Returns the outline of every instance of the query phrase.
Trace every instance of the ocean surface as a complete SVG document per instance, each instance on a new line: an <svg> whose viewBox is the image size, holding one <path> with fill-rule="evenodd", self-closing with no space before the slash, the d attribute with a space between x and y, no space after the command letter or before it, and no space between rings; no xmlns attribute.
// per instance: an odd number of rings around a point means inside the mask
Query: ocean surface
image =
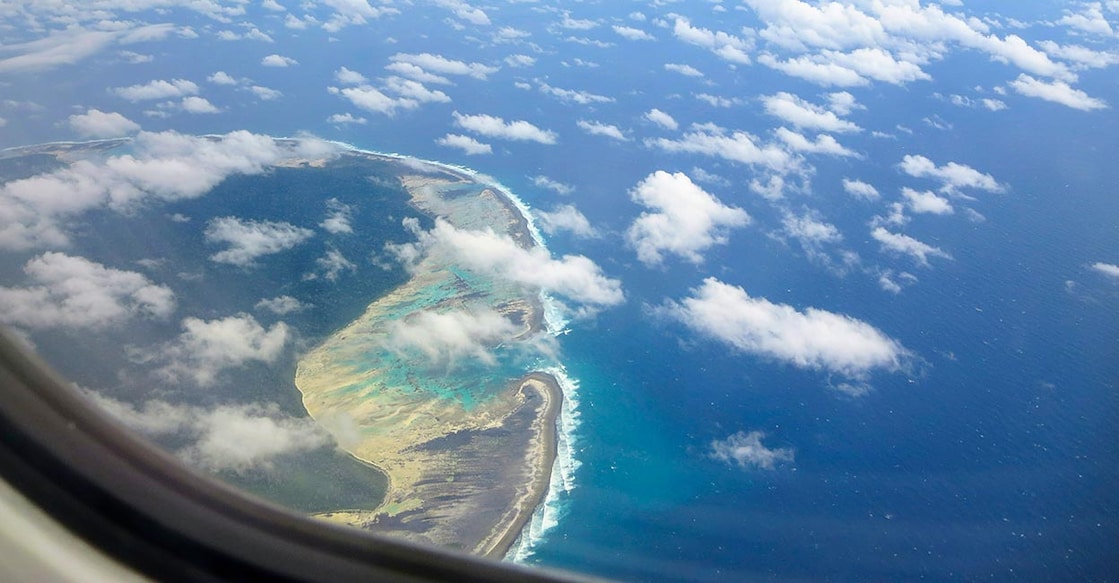
<svg viewBox="0 0 1119 583"><path fill-rule="evenodd" d="M369 122L343 127L325 121L329 114L354 109L326 90L341 65L377 77L391 54L430 52L495 64L518 48L447 32L444 10L424 5L408 15L407 35L387 21L333 32L329 44L311 31L289 38L282 49L303 63L297 74L257 69L258 53L225 52L220 66L285 92L284 99L265 105L235 100L243 88L211 87L206 95L229 107L222 116L142 117L144 130L217 133L240 129L281 137L304 132L360 147L468 167L496 181L533 213L574 203L601 235L583 239L564 232L539 237L554 256L584 254L624 284L626 302L585 319L549 317L561 351L555 360L504 362L493 379L543 367L559 378L567 396L560 422L560 447L549 496L507 559L631 581L875 581L925 580L1119 581L1119 285L1090 268L1095 262L1119 263L1119 85L1112 69L1080 70L1077 87L1108 102L1111 108L1090 113L991 89L1020 73L972 49L924 65L930 81L851 88L863 108L848 115L866 131L839 136L859 157L811 157L810 187L774 204L748 189L755 168L700 154L669 153L643 141L686 131L690 124L711 123L769 138L777 121L758 104L760 96L786 90L818 103L831 90L759 65L733 67L706 50L672 40L670 30L642 24L664 41L603 47L551 39L530 6L506 6L502 23L531 29L545 49L533 71L505 67L486 82L456 77L452 101L390 116L354 110ZM248 274L227 268L245 287L183 283L181 312L211 317L252 308L261 288L312 299L325 310L286 318L310 340L342 327L407 274L372 265L384 241L408 241L400 219L410 215L431 226L388 188L354 188L356 176L308 172L304 186L320 193L298 204L277 204L267 176L231 177L213 194L164 209L202 217L224 214L294 222L322 215L323 200L335 196L355 205L354 226L376 235L334 243L359 265L344 289L301 278L301 268L325 250L321 240ZM657 314L658 307L687 296L709 276L802 311L814 307L860 319L902 344L914 358L906 371L872 373L869 392L857 397L837 389L843 377L728 348ZM643 210L629 191L656 170L686 173L725 204L742 207L754 219L694 264L674 257L653 268L640 263L623 234ZM929 257L929 267L883 252L867 226L904 187L935 190L939 183L906 175L897 167L906 154L965 164L994 177L1006 192L963 192L953 196L954 215L912 214L904 233L943 249L952 258ZM557 129L556 145L494 140L492 156L469 156L434 142L455 128L451 112L496 114ZM182 227L195 246L137 249L134 257L112 255L146 231L95 230L112 236L81 239L92 259L121 265L160 252L184 272L203 268L208 253L199 233ZM783 212L816 213L843 233L841 247L859 256L858 266L840 271L780 232ZM217 65L191 53L190 40L171 37L159 64L137 66L110 82L117 87L172 74L202 81ZM758 430L766 447L790 449L794 458L769 469L733 465L713 456L713 443ZM61 139L56 126L12 117L0 144L7 146ZM46 77L7 88L14 100L37 94L45 109L70 111L66 96ZM1003 9L1007 18L1055 20L1062 12L1027 3L967 3L974 14ZM579 106L540 93L541 81L615 98ZM948 103L950 94L998 96L1012 105L998 112ZM623 141L586 134L575 125L586 118L617 124L627 132ZM615 4L577 4L578 16L628 22ZM845 177L873 184L883 198L864 202L842 191ZM651 107L671 112L682 130L671 133L642 120ZM729 15L707 11L690 15L695 26L730 30ZM115 373L91 361L64 372L112 381ZM72 85L104 85L102 69L71 71ZM663 72L665 62L695 65L708 77L690 78ZM129 112L101 89L84 104ZM712 107L694 97L708 92L739 100L731 107ZM900 294L884 291L877 278L886 269L903 285ZM299 412L298 394L274 394L287 411ZM571 187L566 195L536 184L540 175ZM1049 36L1049 27L1019 31L1030 43ZM203 31L208 20L195 15L183 20ZM469 366L448 374L479 374Z"/></svg>

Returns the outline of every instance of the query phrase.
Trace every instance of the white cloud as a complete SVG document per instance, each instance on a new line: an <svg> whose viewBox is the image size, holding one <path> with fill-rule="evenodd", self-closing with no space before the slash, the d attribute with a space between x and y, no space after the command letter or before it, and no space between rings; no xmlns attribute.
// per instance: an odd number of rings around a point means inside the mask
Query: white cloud
<svg viewBox="0 0 1119 583"><path fill-rule="evenodd" d="M678 73L685 76L694 77L703 77L704 75L701 71L689 65L683 64L668 63L663 66L666 71Z"/></svg>
<svg viewBox="0 0 1119 583"><path fill-rule="evenodd" d="M773 470L779 462L794 462L794 450L790 448L768 448L760 441L765 437L765 433L761 431L752 431L748 433L740 431L721 440L715 440L711 442L709 455L714 459L728 463L735 463L741 468L747 468Z"/></svg>
<svg viewBox="0 0 1119 583"><path fill-rule="evenodd" d="M585 91L571 90L555 87L543 82L537 81L539 88L543 93L554 96L561 101L568 103L574 103L584 105L595 103L609 103L615 101L611 97L595 94Z"/></svg>
<svg viewBox="0 0 1119 583"><path fill-rule="evenodd" d="M592 226L584 215L574 205L567 204L557 206L551 211L535 210L534 214L540 222L541 229L548 234L554 234L561 231L567 231L578 237L587 238L593 238L599 236L598 231Z"/></svg>
<svg viewBox="0 0 1119 583"><path fill-rule="evenodd" d="M668 130L677 130L679 126L675 119L667 113L655 108L645 114L644 118Z"/></svg>
<svg viewBox="0 0 1119 583"><path fill-rule="evenodd" d="M1104 101L1090 96L1082 90L1074 89L1063 81L1044 82L1025 74L1020 74L1018 78L1008 84L1016 91L1024 96L1034 97L1084 111L1089 111L1107 108L1108 104Z"/></svg>
<svg viewBox="0 0 1119 583"><path fill-rule="evenodd" d="M939 248L932 246L906 235L893 233L880 226L874 228L871 233L872 237L879 242L883 250L898 254L910 255L918 265L929 267L928 257L937 257L952 260L951 255Z"/></svg>
<svg viewBox="0 0 1119 583"><path fill-rule="evenodd" d="M714 107L727 108L738 105L740 105L744 102L739 98L730 98L703 93L693 95L698 100L704 102Z"/></svg>
<svg viewBox="0 0 1119 583"><path fill-rule="evenodd" d="M351 224L352 214L352 207L342 202L338 199L332 197L326 201L327 213L327 217L318 225L331 234L353 234L353 229Z"/></svg>
<svg viewBox="0 0 1119 583"><path fill-rule="evenodd" d="M482 9L472 6L460 0L437 0L437 4L452 11L456 17L472 24L482 26L491 24L489 17Z"/></svg>
<svg viewBox="0 0 1119 583"><path fill-rule="evenodd" d="M607 137L619 141L628 141L628 139L624 134L621 129L616 126L593 121L579 120L576 125L588 134L593 135Z"/></svg>
<svg viewBox="0 0 1119 583"><path fill-rule="evenodd" d="M258 174L279 161L295 157L328 157L338 152L336 147L315 139L305 139L292 143L279 143L269 137L238 131L211 138L181 135L175 132L140 132L132 141L130 154L80 160L65 168L0 185L0 247L14 249L67 245L69 241L64 225L71 218L91 209L108 207L115 210L127 210L149 201L200 197L231 174Z"/></svg>
<svg viewBox="0 0 1119 583"><path fill-rule="evenodd" d="M851 69L832 62L821 62L811 57L799 57L781 60L767 53L758 56L758 61L771 68L781 71L790 76L796 77L822 86L851 87L867 85L869 82L857 72Z"/></svg>
<svg viewBox="0 0 1119 583"><path fill-rule="evenodd" d="M535 186L551 190L561 195L568 195L575 191L572 186L554 180L546 176L539 175L532 178Z"/></svg>
<svg viewBox="0 0 1119 583"><path fill-rule="evenodd" d="M844 157L860 157L857 153L841 145L834 137L827 134L818 134L814 140L810 140L806 137L798 133L783 127L775 129L775 136L786 144L790 149L796 152L837 156Z"/></svg>
<svg viewBox="0 0 1119 583"><path fill-rule="evenodd" d="M753 48L749 41L720 31L713 31L706 29L692 26L688 20L683 18L676 18L673 29L674 35L683 42L706 48L725 60L739 64L747 64L751 62L748 52Z"/></svg>
<svg viewBox="0 0 1119 583"><path fill-rule="evenodd" d="M215 106L205 98L197 96L189 96L183 98L179 104L183 111L194 114L204 114L219 113L221 110Z"/></svg>
<svg viewBox="0 0 1119 583"><path fill-rule="evenodd" d="M511 67L520 68L533 66L536 62L535 58L527 55L519 54L509 55L504 59L505 63Z"/></svg>
<svg viewBox="0 0 1119 583"><path fill-rule="evenodd" d="M492 154L492 145L481 142L469 136L458 134L447 134L436 140L436 143L443 146L461 149L467 155Z"/></svg>
<svg viewBox="0 0 1119 583"><path fill-rule="evenodd" d="M497 360L490 350L501 343L512 339L522 328L495 310L479 311L458 311L444 312L422 311L391 323L385 345L390 350L401 352L417 349L434 365L452 368L464 358L476 359L487 365L495 365Z"/></svg>
<svg viewBox="0 0 1119 583"><path fill-rule="evenodd" d="M683 173L670 174L663 171L657 171L647 177L630 191L631 198L646 208L626 232L627 241L634 247L640 260L647 265L660 265L666 253L676 255L692 263L701 263L704 259L701 253L713 246L727 244L729 229L748 225L750 216L740 208L727 206L695 184Z"/></svg>
<svg viewBox="0 0 1119 583"><path fill-rule="evenodd" d="M445 85L452 84L448 78L438 75L433 74L414 64L406 62L394 62L385 66L385 69L396 73L402 76L412 79L421 83L429 83Z"/></svg>
<svg viewBox="0 0 1119 583"><path fill-rule="evenodd" d="M1006 191L1006 187L997 182L991 175L980 172L969 166L952 162L939 166L926 157L918 155L906 155L898 166L902 171L911 176L918 178L930 178L940 181L943 185L942 190L951 192L963 188L972 188L997 193Z"/></svg>
<svg viewBox="0 0 1119 583"><path fill-rule="evenodd" d="M341 126L350 125L364 125L369 121L363 117L356 117L349 113L343 114L333 114L326 119L326 122Z"/></svg>
<svg viewBox="0 0 1119 583"><path fill-rule="evenodd" d="M388 95L374 87L363 85L356 87L348 87L342 88L328 87L328 92L344 97L357 107L371 112L384 114L390 116L395 115L397 111L417 108L421 104L414 99L404 97L396 98Z"/></svg>
<svg viewBox="0 0 1119 583"><path fill-rule="evenodd" d="M226 244L227 248L210 256L211 261L243 267L253 266L259 257L280 252L292 248L313 236L313 231L284 222L245 220L228 216L209 219L204 233L206 241L211 244Z"/></svg>
<svg viewBox="0 0 1119 583"><path fill-rule="evenodd" d="M1081 31L1102 36L1115 36L1115 31L1103 13L1099 2L1085 2L1080 6L1081 12L1065 11L1065 15L1056 23L1077 29ZM1114 13L1115 10L1114 4L1108 5Z"/></svg>
<svg viewBox="0 0 1119 583"><path fill-rule="evenodd" d="M188 442L174 453L192 466L213 472L230 471L241 474L253 471L269 471L278 456L319 449L332 443L329 435L311 418L292 418L282 413L276 403L222 405L212 408L173 404L158 400L147 401L138 407L86 390L86 395L96 404L129 428L151 436L176 435Z"/></svg>
<svg viewBox="0 0 1119 583"><path fill-rule="evenodd" d="M191 81L183 79L173 79L169 80L154 80L148 83L116 88L111 90L115 94L131 102L150 100L173 98L197 94L200 88Z"/></svg>
<svg viewBox="0 0 1119 583"><path fill-rule="evenodd" d="M416 233L418 243L390 246L389 250L403 260L419 258L427 254L454 262L466 268L505 279L533 289L541 289L582 305L586 312L624 302L624 295L619 281L606 277L594 262L582 255L566 255L558 259L553 258L546 249L536 246L524 249L508 236L496 234L491 231L475 231L458 229L441 219L437 219L434 227L426 232L419 229L418 222L413 219L405 219L405 225Z"/></svg>
<svg viewBox="0 0 1119 583"><path fill-rule="evenodd" d="M171 316L176 304L174 294L168 287L154 284L141 273L114 269L84 258L50 251L28 260L22 269L28 280L26 287L0 287L0 320L6 324L34 330L47 329L102 329L118 325L135 318L150 318L163 319Z"/></svg>
<svg viewBox="0 0 1119 583"><path fill-rule="evenodd" d="M1080 45L1061 45L1052 41L1042 41L1038 43L1047 54L1076 63L1077 68L1104 68L1112 65L1119 64L1119 53L1099 51Z"/></svg>
<svg viewBox="0 0 1119 583"><path fill-rule="evenodd" d="M915 213L936 214L941 215L952 214L954 210L948 199L939 196L932 192L926 191L917 191L907 187L903 187L901 193L909 208Z"/></svg>
<svg viewBox="0 0 1119 583"><path fill-rule="evenodd" d="M844 178L842 182L843 187L846 192L851 195L864 200L877 200L880 196L879 192L873 185L859 180Z"/></svg>
<svg viewBox="0 0 1119 583"><path fill-rule="evenodd" d="M77 114L69 116L69 125L75 132L84 137L104 138L122 136L140 131L140 126L119 113L112 112L108 113L92 108L83 114Z"/></svg>
<svg viewBox="0 0 1119 583"><path fill-rule="evenodd" d="M739 163L762 166L778 172L786 172L795 168L798 163L785 149L769 144L759 145L757 138L743 131L733 131L729 136L725 129L709 125L693 126L693 130L676 140L664 138L646 139L645 144L672 153L688 153L708 155Z"/></svg>
<svg viewBox="0 0 1119 583"><path fill-rule="evenodd" d="M613 25L614 32L625 39L634 41L651 40L655 40L655 37L640 29L619 25Z"/></svg>
<svg viewBox="0 0 1119 583"><path fill-rule="evenodd" d="M367 78L360 73L349 69L345 67L340 67L334 74L335 79L341 84L346 85L361 85L367 83Z"/></svg>
<svg viewBox="0 0 1119 583"><path fill-rule="evenodd" d="M129 347L130 354L136 362L158 364L157 374L172 381L187 380L199 386L208 387L215 383L219 374L226 370L240 367L250 362L275 363L284 350L291 336L288 326L279 321L266 330L249 314L240 314L219 319L207 320L191 317L182 320L182 332L176 339L155 347Z"/></svg>
<svg viewBox="0 0 1119 583"><path fill-rule="evenodd" d="M1091 265L1091 268L1097 272L1117 281L1119 281L1119 265L1112 264L1101 262L1097 262Z"/></svg>
<svg viewBox="0 0 1119 583"><path fill-rule="evenodd" d="M681 322L696 332L744 352L777 360L797 367L824 371L862 382L875 370L892 372L904 369L911 355L902 345L871 325L851 317L811 307L802 311L785 304L775 304L764 298L751 297L740 287L727 284L714 278L707 278L700 287L692 290L692 295L677 302L669 301L656 309L656 313Z"/></svg>
<svg viewBox="0 0 1119 583"><path fill-rule="evenodd" d="M773 95L762 97L762 102L767 113L790 123L799 128L837 133L857 132L862 131L860 127L854 123L840 118L835 111L810 103L795 95L785 92L780 92ZM846 102L843 107L847 112L853 106L853 102Z"/></svg>
<svg viewBox="0 0 1119 583"><path fill-rule="evenodd" d="M549 130L544 130L526 121L520 120L508 122L499 117L484 114L470 115L463 115L456 111L452 113L457 126L484 136L495 138L522 141L532 141L547 145L556 144L557 134Z"/></svg>
<svg viewBox="0 0 1119 583"><path fill-rule="evenodd" d="M208 77L207 80L211 83L218 85L227 85L231 86L239 83L236 79L223 71L218 71Z"/></svg>
<svg viewBox="0 0 1119 583"><path fill-rule="evenodd" d="M266 310L278 315L285 315L300 312L310 308L311 306L291 296L284 295L271 298L262 299L253 306L258 310Z"/></svg>
<svg viewBox="0 0 1119 583"><path fill-rule="evenodd" d="M321 277L331 282L337 281L338 277L345 271L355 272L358 266L346 258L341 252L334 248L329 248L325 255L316 259L316 271L305 274L303 278L306 281L315 280Z"/></svg>
<svg viewBox="0 0 1119 583"><path fill-rule="evenodd" d="M134 22L129 22L115 30L89 30L74 21L74 6L63 3L54 5L36 5L33 9L60 12L46 17L59 23L66 22L72 23L64 30L53 30L45 37L27 42L9 42L0 47L0 55L12 55L0 57L0 74L40 71L78 63L114 45L125 45L141 42L160 40L175 31L175 26L168 24L160 24L136 26ZM42 22L34 18L28 25L36 31L42 31ZM11 27L20 27L10 18L5 21ZM104 17L94 18L100 24L104 24ZM20 7L15 14L21 14L24 9ZM15 16L8 12L4 16Z"/></svg>
<svg viewBox="0 0 1119 583"><path fill-rule="evenodd" d="M500 68L477 63L466 63L462 61L448 59L439 55L428 53L414 54L398 53L389 58L394 62L408 63L429 71L446 75L464 75L484 80L491 74L497 72Z"/></svg>
<svg viewBox="0 0 1119 583"><path fill-rule="evenodd" d="M278 90L258 85L249 86L249 91L258 98L264 101L270 101L278 99L284 94Z"/></svg>
<svg viewBox="0 0 1119 583"><path fill-rule="evenodd" d="M269 54L261 60L261 65L269 67L284 68L296 65L299 63L295 59L277 54Z"/></svg>

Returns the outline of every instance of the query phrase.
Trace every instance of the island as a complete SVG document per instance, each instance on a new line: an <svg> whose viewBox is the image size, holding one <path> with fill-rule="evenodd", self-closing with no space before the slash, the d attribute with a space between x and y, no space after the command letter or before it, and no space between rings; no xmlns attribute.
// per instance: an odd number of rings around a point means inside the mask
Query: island
<svg viewBox="0 0 1119 583"><path fill-rule="evenodd" d="M383 502L376 508L342 509L316 515L324 520L499 559L507 553L547 494L557 447L556 424L564 395L555 377L543 371L544 356L533 352L531 339L547 333L540 292L489 273L480 273L432 252L413 261L407 282L372 302L361 316L305 353L298 362L295 379L307 412L333 434L343 450L386 473L389 486ZM507 237L524 249L539 244L523 211L506 195L462 169L362 152L352 154L395 162L400 169L399 179L417 210L456 229L488 232ZM432 314L483 313L499 313L519 330L490 348L496 356L492 362L433 360L430 354L393 344L394 329Z"/></svg>

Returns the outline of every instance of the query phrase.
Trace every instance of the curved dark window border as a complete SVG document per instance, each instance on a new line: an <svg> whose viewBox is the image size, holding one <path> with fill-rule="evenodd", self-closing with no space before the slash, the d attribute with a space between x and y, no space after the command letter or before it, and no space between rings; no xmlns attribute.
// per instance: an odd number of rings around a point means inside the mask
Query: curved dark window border
<svg viewBox="0 0 1119 583"><path fill-rule="evenodd" d="M572 575L508 564L377 536L361 531L323 523L248 496L229 486L191 472L170 455L127 431L73 390L7 332L0 329L0 477L60 523L110 557L144 575L160 581L218 581L241 580L306 581L572 581Z"/></svg>

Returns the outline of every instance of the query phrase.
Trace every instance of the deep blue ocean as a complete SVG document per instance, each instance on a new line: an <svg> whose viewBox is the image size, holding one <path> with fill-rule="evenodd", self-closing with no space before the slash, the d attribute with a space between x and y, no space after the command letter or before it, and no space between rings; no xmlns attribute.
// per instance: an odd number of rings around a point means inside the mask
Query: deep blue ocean
<svg viewBox="0 0 1119 583"><path fill-rule="evenodd" d="M285 137L303 131L363 148L467 166L494 178L535 210L574 203L603 236L582 240L563 232L546 238L552 254L584 254L624 284L627 302L571 324L559 341L566 373L577 385L577 423L570 427L573 485L555 498L554 525L533 536L520 561L627 580L764 581L1116 581L1119 573L1119 284L1090 268L1095 262L1119 263L1119 77L1108 69L1080 71L1078 87L1112 106L1090 114L1036 99L998 94L1013 105L999 112L953 106L943 96L990 91L1019 73L975 51L960 51L924 66L934 80L850 89L863 107L847 116L866 130L840 137L860 158L812 157L811 189L774 204L748 190L755 169L712 157L665 152L645 145L644 138L674 135L642 119L651 107L670 112L682 127L708 122L768 138L780 122L763 112L758 97L785 90L819 103L826 89L755 64L736 68L703 49L673 41L670 31L642 23L663 41L642 45L620 42L608 49L551 38L531 6L505 6L501 24L532 30L543 47L534 70L505 67L486 82L456 78L448 102L390 116L358 111L325 88L341 65L377 78L392 54L430 52L495 63L518 49L447 31L442 9L416 6L403 30L387 22L336 32L331 44L309 31L286 39L283 52L300 59L300 73L256 69L260 53L223 52L220 59L197 59L189 40L169 38L163 59L133 67L110 82L115 86L172 75L201 80L218 69L252 72L258 82L284 91L284 100L267 104L237 102L238 88L208 87L212 101L229 105L224 114L203 118L143 118L106 94L94 93L84 104L123 111L152 131L221 132L243 129ZM710 276L800 310L813 307L861 319L904 345L916 357L910 371L873 374L871 392L855 398L830 387L843 379L727 348L654 314L657 306L686 296ZM642 265L623 236L642 209L627 193L656 169L695 175L697 168L724 179L701 185L725 203L741 207L754 219L694 264L670 257L660 268ZM938 183L904 175L897 166L907 154L970 165L1007 186L1003 193L973 192L952 199L954 216L913 215L904 233L944 249L953 259L931 258L929 268L881 252L867 225L905 187L934 190ZM493 155L474 157L434 143L453 128L452 111L531 120L559 132L557 145L493 140ZM860 255L860 266L840 276L811 258L796 243L777 236L783 211L815 211L843 232L843 247ZM793 449L796 459L769 470L732 466L711 456L712 443L739 432L763 431L767 447ZM59 130L12 118L3 146L60 139ZM540 81L615 98L581 107L543 96L535 87ZM65 108L65 91L38 89L50 79L6 88L14 99L41 92L46 108ZM616 124L627 131L627 142L585 134L575 124L585 118ZM590 3L577 16L620 21L637 6ZM895 295L881 289L875 269L911 273L917 280ZM692 15L694 25L730 30L750 23L705 10ZM842 191L844 177L875 185L883 199L861 202ZM664 73L664 62L687 63L708 73L703 79ZM342 110L368 117L365 125L338 127L324 120ZM712 107L694 97L703 92L740 100L733 107ZM70 76L70 84L92 83L106 69L93 67ZM542 175L573 188L566 196L533 184ZM1034 11L986 1L973 9ZM328 298L356 313L361 298ZM1019 33L1032 42L1050 29L1036 27Z"/></svg>

